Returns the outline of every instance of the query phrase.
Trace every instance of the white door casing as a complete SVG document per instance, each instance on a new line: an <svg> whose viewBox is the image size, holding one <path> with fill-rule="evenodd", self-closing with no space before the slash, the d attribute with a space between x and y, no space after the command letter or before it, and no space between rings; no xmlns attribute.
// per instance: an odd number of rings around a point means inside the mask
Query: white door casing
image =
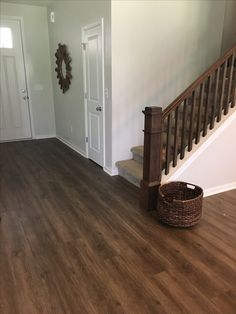
<svg viewBox="0 0 236 314"><path fill-rule="evenodd" d="M87 145L87 156L92 160L101 166L104 166L104 118L105 105L104 104L104 50L103 27L103 19L99 22L82 28L82 40L84 76L84 93L86 129Z"/></svg>
<svg viewBox="0 0 236 314"><path fill-rule="evenodd" d="M10 141L14 140L27 139L31 138L31 128L29 108L25 69L22 40L21 25L20 20L10 19L1 19L0 24L1 29L0 48L0 125L0 141Z"/></svg>

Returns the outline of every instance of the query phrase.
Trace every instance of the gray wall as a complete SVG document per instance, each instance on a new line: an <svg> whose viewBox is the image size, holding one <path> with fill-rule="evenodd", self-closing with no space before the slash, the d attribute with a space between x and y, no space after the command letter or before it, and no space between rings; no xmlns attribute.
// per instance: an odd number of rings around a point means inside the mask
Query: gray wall
<svg viewBox="0 0 236 314"><path fill-rule="evenodd" d="M234 43L235 45L236 43L236 1L234 0L227 0L225 3L225 10L224 23L222 41L222 54L232 47Z"/></svg>
<svg viewBox="0 0 236 314"><path fill-rule="evenodd" d="M52 76L54 91L54 97L56 124L57 136L58 136L76 148L80 152L84 155L86 150L85 141L85 120L84 105L83 82L83 65L81 43L81 27L92 23L103 17L104 18L105 38L105 86L109 91L109 96L106 100L106 166L108 169L111 165L111 83L111 59L110 21L111 12L110 5L110 1L59 1L48 7L48 13L53 10L55 14L55 24L49 23L49 31L51 51ZM58 47L58 43L66 44L72 59L72 73L73 77L70 88L65 94L62 94L56 77L55 66L55 53Z"/></svg>
<svg viewBox="0 0 236 314"><path fill-rule="evenodd" d="M131 158L130 147L143 144L143 119L142 109L146 106L158 106L165 107L172 101L195 79L220 56L224 16L225 1L137 1L113 1L112 2L112 92L113 166L117 160Z"/></svg>
<svg viewBox="0 0 236 314"><path fill-rule="evenodd" d="M51 76L51 69L49 47L48 27L47 18L47 9L43 7L37 7L28 5L3 3L0 4L0 14L7 16L15 16L23 18L25 45L25 56L27 77L29 92L33 131L33 136L36 138L46 137L55 135L55 124L52 87Z"/></svg>

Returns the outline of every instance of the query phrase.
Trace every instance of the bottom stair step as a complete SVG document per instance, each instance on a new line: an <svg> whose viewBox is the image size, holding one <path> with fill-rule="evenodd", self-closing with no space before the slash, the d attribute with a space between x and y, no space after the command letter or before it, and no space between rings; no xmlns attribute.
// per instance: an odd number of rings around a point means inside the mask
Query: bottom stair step
<svg viewBox="0 0 236 314"><path fill-rule="evenodd" d="M130 160L126 160L117 162L116 165L118 169L119 175L123 177L131 183L138 187L140 187L140 182L142 178L143 165L136 161L132 159Z"/></svg>
<svg viewBox="0 0 236 314"><path fill-rule="evenodd" d="M141 163L142 165L143 161L143 157L144 147L142 146L134 146L136 147L132 147L131 150L131 151L133 155L133 159L139 163Z"/></svg>

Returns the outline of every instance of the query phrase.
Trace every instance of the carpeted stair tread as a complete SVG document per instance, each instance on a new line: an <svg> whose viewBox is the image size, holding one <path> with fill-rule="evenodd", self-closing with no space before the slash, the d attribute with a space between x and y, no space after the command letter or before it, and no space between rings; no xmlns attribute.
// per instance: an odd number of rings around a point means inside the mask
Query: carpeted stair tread
<svg viewBox="0 0 236 314"><path fill-rule="evenodd" d="M142 178L143 165L136 161L132 159L130 160L125 160L117 162L116 165L118 169L119 174L131 183L137 186L138 187L140 187L140 182Z"/></svg>
<svg viewBox="0 0 236 314"><path fill-rule="evenodd" d="M142 146L134 146L136 147L132 147L131 150L131 151L133 155L133 159L139 163L141 163L142 165L143 161L143 155L144 147Z"/></svg>

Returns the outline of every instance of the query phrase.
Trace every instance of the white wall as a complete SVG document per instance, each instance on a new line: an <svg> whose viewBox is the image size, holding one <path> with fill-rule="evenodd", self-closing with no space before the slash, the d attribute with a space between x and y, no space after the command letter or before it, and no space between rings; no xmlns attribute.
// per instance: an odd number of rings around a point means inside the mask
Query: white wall
<svg viewBox="0 0 236 314"><path fill-rule="evenodd" d="M24 51L26 63L26 69L30 100L30 104L32 115L33 136L36 138L51 136L55 135L55 125L51 74L51 69L49 49L48 24L47 21L47 10L43 7L37 7L26 5L20 5L1 2L0 7L0 14L10 16L15 16L23 18L25 45L25 51Z"/></svg>
<svg viewBox="0 0 236 314"><path fill-rule="evenodd" d="M84 105L83 82L83 65L81 43L81 27L98 21L102 16L104 19L105 43L105 86L109 91L109 97L105 100L106 104L106 167L111 168L111 59L110 18L111 16L110 1L58 1L49 6L48 13L53 10L55 14L55 23L49 25L51 51L52 73L54 93L56 124L57 135L75 147L80 152L84 155L86 150L85 141L85 120ZM55 62L56 60L54 55L58 47L58 43L66 44L72 60L72 72L73 78L71 82L70 88L64 95L61 91L56 76L55 68L56 66Z"/></svg>
<svg viewBox="0 0 236 314"><path fill-rule="evenodd" d="M222 45L222 53L226 52L229 49L236 43L236 1L234 0L227 0L225 6L224 26L223 30Z"/></svg>
<svg viewBox="0 0 236 314"><path fill-rule="evenodd" d="M221 192L230 189L236 189L236 168L235 164L236 148L236 141L232 139L232 134L236 134L236 108L234 111L228 118L209 138L195 154L191 155L190 160L176 171L169 179L170 181L177 180L188 182L201 186L204 190L205 195L209 195Z"/></svg>
<svg viewBox="0 0 236 314"><path fill-rule="evenodd" d="M142 109L146 106L160 106L165 107L173 100L198 76L220 56L225 1L132 1L112 1L112 105L113 165L118 160L131 158L130 147L143 144L143 120Z"/></svg>

